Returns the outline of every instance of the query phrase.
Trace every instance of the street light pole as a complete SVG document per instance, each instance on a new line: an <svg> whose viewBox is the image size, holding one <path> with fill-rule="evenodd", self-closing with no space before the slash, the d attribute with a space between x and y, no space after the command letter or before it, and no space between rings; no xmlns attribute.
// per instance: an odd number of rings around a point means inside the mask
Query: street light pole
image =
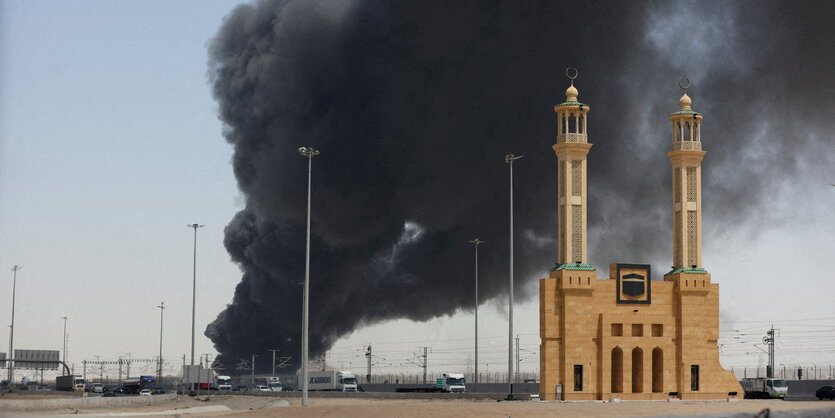
<svg viewBox="0 0 835 418"><path fill-rule="evenodd" d="M467 242L474 244L475 252L475 307L474 311L475 317L474 349L475 353L475 364L474 385L478 383L478 304L478 245L485 242L476 237L476 238Z"/></svg>
<svg viewBox="0 0 835 418"><path fill-rule="evenodd" d="M312 161L313 157L320 154L318 150L308 147L300 147L298 150L301 155L307 157L309 161L308 174L308 193L306 239L306 248L305 277L303 295L303 313L302 336L302 356L301 361L303 381L302 388L302 406L308 406L308 338L309 326L308 322L309 284L310 252L310 235L311 213L311 193L312 171Z"/></svg>
<svg viewBox="0 0 835 418"><path fill-rule="evenodd" d="M66 332L68 316L65 316L61 318L64 320L63 337L63 352L62 359L66 364L67 362L67 336Z"/></svg>
<svg viewBox="0 0 835 418"><path fill-rule="evenodd" d="M159 351L159 355L158 360L159 364L158 369L158 381L161 386L163 365L162 351L163 325L164 301L156 307L160 309L160 332Z"/></svg>
<svg viewBox="0 0 835 418"><path fill-rule="evenodd" d="M193 262L193 296L192 319L191 348L191 352L190 365L194 365L195 343L195 325L196 303L196 255L197 233L197 229L205 226L195 223L186 226L194 229Z"/></svg>
<svg viewBox="0 0 835 418"><path fill-rule="evenodd" d="M514 267L513 245L514 241L513 214L513 161L524 157L524 155L517 156L513 154L507 154L504 159L509 166L510 192L509 191L510 200L510 236L509 240L510 248L509 277L509 319L508 350L508 393L512 393L513 353L513 305Z"/></svg>
<svg viewBox="0 0 835 418"><path fill-rule="evenodd" d="M12 269L13 275L13 280L12 309L10 331L9 347L9 351L7 363L8 371L8 382L10 389L13 384L13 365L14 353L13 348L14 326L15 307L16 287L16 274L18 270L22 269L22 267L18 265L14 265Z"/></svg>

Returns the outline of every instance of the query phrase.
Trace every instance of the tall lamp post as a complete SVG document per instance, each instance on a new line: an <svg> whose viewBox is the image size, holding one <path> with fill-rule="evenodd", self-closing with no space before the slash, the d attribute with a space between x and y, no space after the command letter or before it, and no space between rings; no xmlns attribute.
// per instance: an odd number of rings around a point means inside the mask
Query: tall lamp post
<svg viewBox="0 0 835 418"><path fill-rule="evenodd" d="M191 348L190 365L194 365L195 343L195 324L196 302L196 255L197 233L197 229L206 226L195 223L187 225L188 228L194 228L193 263L193 296L192 319Z"/></svg>
<svg viewBox="0 0 835 418"><path fill-rule="evenodd" d="M509 277L509 314L508 355L508 393L512 393L513 371L513 298L514 266L513 262L514 258L513 253L514 234L513 221L513 161L517 160L525 156L523 155L517 156L513 154L507 154L504 159L509 166L510 192L509 190L510 202L510 236L509 240L510 248Z"/></svg>
<svg viewBox="0 0 835 418"><path fill-rule="evenodd" d="M478 312L478 245L485 242L476 237L476 238L467 242L474 244L475 252L475 307L474 311L475 315L475 331L474 335L475 339L474 347L475 355L475 366L474 385L478 383Z"/></svg>
<svg viewBox="0 0 835 418"><path fill-rule="evenodd" d="M62 318L64 322L63 333L63 352L62 359L66 364L67 362L67 336L66 332L68 316L61 317Z"/></svg>
<svg viewBox="0 0 835 418"><path fill-rule="evenodd" d="M13 280L12 309L10 331L9 348L8 361L7 359L8 367L8 382L10 389L13 384L13 364L14 354L13 348L14 326L15 307L16 285L16 274L18 270L22 269L22 267L18 265L14 265L12 269L13 275Z"/></svg>
<svg viewBox="0 0 835 418"><path fill-rule="evenodd" d="M305 277L303 295L303 312L302 335L302 356L301 360L303 380L302 389L302 406L308 406L308 327L309 278L310 256L310 235L311 213L311 193L312 171L312 161L313 157L320 154L319 150L309 147L300 147L298 150L301 155L308 158L309 162L308 169L308 194L306 236L306 246Z"/></svg>
<svg viewBox="0 0 835 418"><path fill-rule="evenodd" d="M159 348L159 352L158 363L159 361L158 370L158 381L161 386L163 365L162 351L163 325L164 301L157 306L160 310L160 335Z"/></svg>

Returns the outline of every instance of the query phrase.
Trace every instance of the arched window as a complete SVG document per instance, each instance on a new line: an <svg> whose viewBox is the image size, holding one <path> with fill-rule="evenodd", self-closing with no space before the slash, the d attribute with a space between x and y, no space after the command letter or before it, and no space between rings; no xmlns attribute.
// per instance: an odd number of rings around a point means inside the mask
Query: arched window
<svg viewBox="0 0 835 418"><path fill-rule="evenodd" d="M581 113L579 117L578 124L578 133L584 133L584 117L582 113Z"/></svg>
<svg viewBox="0 0 835 418"><path fill-rule="evenodd" d="M643 393L643 353L641 348L637 347L632 350L632 393Z"/></svg>
<svg viewBox="0 0 835 418"><path fill-rule="evenodd" d="M663 385L664 387L663 376L664 369L663 360L663 352L661 348L657 347L652 350L652 392L659 393L663 392Z"/></svg>
<svg viewBox="0 0 835 418"><path fill-rule="evenodd" d="M693 141L692 134L691 126L690 122L685 122L684 127L684 140L689 141Z"/></svg>
<svg viewBox="0 0 835 418"><path fill-rule="evenodd" d="M611 393L623 393L623 353L622 348L616 347L612 350L611 357Z"/></svg>

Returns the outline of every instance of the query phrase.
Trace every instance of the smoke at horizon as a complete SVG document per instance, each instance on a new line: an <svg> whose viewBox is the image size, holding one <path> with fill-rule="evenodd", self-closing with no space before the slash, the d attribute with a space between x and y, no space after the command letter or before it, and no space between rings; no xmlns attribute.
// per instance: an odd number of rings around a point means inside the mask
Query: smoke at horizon
<svg viewBox="0 0 835 418"><path fill-rule="evenodd" d="M833 7L827 3L787 8L778 3L769 11L744 2L699 3L525 2L260 1L235 7L209 46L211 80L228 141L234 147L233 168L247 204L226 227L225 246L243 272L232 302L206 330L225 365L272 349L299 358L308 161L296 152L299 146L313 146L322 152L313 160L313 189L310 332L311 356L322 353L341 337L362 326L398 317L422 321L472 308L472 245L466 241L478 237L489 242L479 248L480 298L485 301L505 294L508 271L508 170L505 153L526 155L514 164L515 270L517 297L526 299L529 280L545 276L556 259L556 176L554 104L565 99L565 66L579 67L580 101L589 104L589 247L590 261L605 276L609 262L639 261L667 267L671 258L670 203L670 126L665 117L678 109L678 77L689 76L694 109L703 113L705 235L752 226L751 211L760 211L768 189L783 184L802 164L830 164L832 155L810 155L826 142L835 100L833 81L822 79L835 68L830 48L833 32L820 9ZM791 68L785 62L804 62Z"/></svg>

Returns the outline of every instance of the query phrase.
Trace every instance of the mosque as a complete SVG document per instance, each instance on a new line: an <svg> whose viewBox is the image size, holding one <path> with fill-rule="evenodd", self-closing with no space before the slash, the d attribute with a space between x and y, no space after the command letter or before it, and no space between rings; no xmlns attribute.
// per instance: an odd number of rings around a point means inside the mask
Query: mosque
<svg viewBox="0 0 835 418"><path fill-rule="evenodd" d="M667 155L672 165L673 267L660 281L651 281L651 265L636 263L610 263L608 279L598 279L596 270L588 264L587 243L587 156L592 146L587 135L589 106L580 102L573 80L566 92L566 101L553 107L557 117L557 141L553 146L558 162L558 262L548 277L540 280L540 395L543 400L601 400L616 398L628 400L681 399L742 399L744 393L733 373L722 368L719 361L719 287L702 266L702 221L701 162L706 153L702 148L700 129L703 116L691 108L692 102L686 91L679 101L680 109L667 117L672 122L672 149Z"/></svg>

